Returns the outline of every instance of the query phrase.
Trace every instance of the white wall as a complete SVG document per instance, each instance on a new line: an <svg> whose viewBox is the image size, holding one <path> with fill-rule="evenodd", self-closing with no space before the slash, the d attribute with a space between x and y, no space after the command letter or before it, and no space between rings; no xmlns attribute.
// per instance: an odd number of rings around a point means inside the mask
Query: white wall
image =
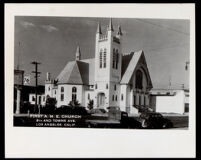
<svg viewBox="0 0 201 160"><path fill-rule="evenodd" d="M97 84L97 90L95 87L94 94L94 98L95 96L94 103L94 107L98 107L97 101L98 99L98 94L100 93L104 93L106 98L105 99L105 103L104 108L107 108L109 105L109 92L110 84L107 82L102 81L104 82L99 82L95 83ZM106 84L108 84L108 89L106 89Z"/></svg>
<svg viewBox="0 0 201 160"><path fill-rule="evenodd" d="M43 105L44 107L46 99L44 94L42 95L37 95L37 104L39 104L39 97L41 97L41 105ZM35 94L29 94L29 100L30 104L33 104L34 106L35 102L35 101L32 100L32 97L36 98L34 97L36 97Z"/></svg>
<svg viewBox="0 0 201 160"><path fill-rule="evenodd" d="M83 98L84 100L83 93L83 86L81 85L76 85L64 84L62 85L61 83L59 86L58 84L58 88L57 92L58 96L56 97L58 97L57 102L57 107L60 107L62 105L68 105L69 103L72 99L72 88L75 87L77 88L77 99L80 104L81 102L81 105L84 105L83 101L84 102ZM61 87L64 87L64 99L62 102L61 99Z"/></svg>
<svg viewBox="0 0 201 160"><path fill-rule="evenodd" d="M45 86L45 96L50 95L48 96L53 97L53 84L49 83L46 83Z"/></svg>
<svg viewBox="0 0 201 160"><path fill-rule="evenodd" d="M185 99L184 91L180 90L182 91L177 91L175 96L156 96L156 112L160 112L173 113L178 113L183 114L184 112L184 97Z"/></svg>
<svg viewBox="0 0 201 160"><path fill-rule="evenodd" d="M89 102L88 95L89 93L90 97L90 100L93 100L95 104L95 95L93 90L88 90L86 91L85 92L85 96L84 94L85 98L85 101L84 106L87 108Z"/></svg>

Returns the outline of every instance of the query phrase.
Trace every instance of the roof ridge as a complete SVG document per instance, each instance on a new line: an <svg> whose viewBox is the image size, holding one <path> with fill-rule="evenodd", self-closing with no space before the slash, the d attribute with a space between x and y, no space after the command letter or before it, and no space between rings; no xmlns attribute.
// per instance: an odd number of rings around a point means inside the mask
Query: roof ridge
<svg viewBox="0 0 201 160"><path fill-rule="evenodd" d="M83 80L80 70L78 63L78 61L75 61L75 65L76 64L81 78L83 84Z"/></svg>
<svg viewBox="0 0 201 160"><path fill-rule="evenodd" d="M72 61L68 61L62 70L59 74L56 79L59 79L59 77L62 73L62 71L63 73L69 64L70 63L74 62ZM60 78L61 78L61 77L60 76Z"/></svg>

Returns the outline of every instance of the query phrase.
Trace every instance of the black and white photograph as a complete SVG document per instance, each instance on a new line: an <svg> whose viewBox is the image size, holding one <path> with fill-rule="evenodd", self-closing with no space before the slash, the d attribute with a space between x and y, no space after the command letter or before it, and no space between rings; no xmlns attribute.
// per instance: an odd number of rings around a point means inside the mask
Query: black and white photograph
<svg viewBox="0 0 201 160"><path fill-rule="evenodd" d="M12 88L12 100L9 106L10 127L20 130L39 129L51 131L55 130L68 132L69 130L76 133L77 128L83 131L96 132L102 131L107 132L117 133L121 131L135 134L135 132L153 133L161 131L171 134L178 131L185 132L191 131L193 117L195 108L194 103L190 103L190 97L193 95L191 87L192 79L190 75L192 74L192 54L192 21L188 18L175 18L151 17L124 16L99 14L91 16L88 15L54 14L54 7L51 6L48 11L52 11L52 15L34 14L13 14L12 24L13 22L13 59L9 59L11 64L13 61L12 75L13 79ZM83 10L87 9L82 6Z"/></svg>
<svg viewBox="0 0 201 160"><path fill-rule="evenodd" d="M175 129L188 129L189 95L189 79L190 25L189 20L157 19L115 18L57 17L45 17L15 16L15 53L14 60L15 64L14 103L13 109L14 121L14 126L58 127L71 127L116 128L160 129L164 128Z"/></svg>

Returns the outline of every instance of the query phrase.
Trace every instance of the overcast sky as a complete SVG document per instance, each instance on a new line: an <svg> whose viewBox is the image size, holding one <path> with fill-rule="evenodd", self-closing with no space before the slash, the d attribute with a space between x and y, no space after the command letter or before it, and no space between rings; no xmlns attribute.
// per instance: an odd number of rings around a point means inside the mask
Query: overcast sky
<svg viewBox="0 0 201 160"><path fill-rule="evenodd" d="M42 63L39 66L39 71L42 72L39 80L39 84L44 85L46 76L46 72L50 72L55 79L67 62L75 59L75 53L78 44L81 49L81 55L82 59L95 57L95 36L98 22L100 22L102 27L102 31L105 32L106 27L109 23L109 18L103 18L53 17L43 17L17 16L15 19L15 70L18 63L20 69L25 70L25 74L31 74L31 85L35 85L34 75L30 72L34 70L34 66L30 63L33 61L38 61ZM122 53L129 53L132 51L144 50L145 56L154 88L168 88L169 80L171 79L172 88L181 88L182 83L188 88L189 79L189 71L185 71L185 62L189 60L190 53L189 49L190 45L190 25L189 20L140 19L117 18L113 18L113 24L115 32L117 31L117 26L121 25L123 33Z"/></svg>

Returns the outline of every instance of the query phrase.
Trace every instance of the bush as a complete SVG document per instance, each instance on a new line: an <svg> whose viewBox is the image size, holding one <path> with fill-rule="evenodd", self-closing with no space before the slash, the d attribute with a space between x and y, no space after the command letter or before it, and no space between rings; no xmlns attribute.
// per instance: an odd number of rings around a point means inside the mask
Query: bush
<svg viewBox="0 0 201 160"><path fill-rule="evenodd" d="M76 106L80 106L80 103L76 100L72 100L74 101L70 101L68 105L73 107Z"/></svg>
<svg viewBox="0 0 201 160"><path fill-rule="evenodd" d="M87 107L90 111L91 110L94 108L93 104L94 106L94 101L93 100L89 100L89 102Z"/></svg>
<svg viewBox="0 0 201 160"><path fill-rule="evenodd" d="M52 98L48 97L46 101L46 103L45 107L40 107L40 113L43 114L54 114L56 109L56 102L57 104L56 98Z"/></svg>

